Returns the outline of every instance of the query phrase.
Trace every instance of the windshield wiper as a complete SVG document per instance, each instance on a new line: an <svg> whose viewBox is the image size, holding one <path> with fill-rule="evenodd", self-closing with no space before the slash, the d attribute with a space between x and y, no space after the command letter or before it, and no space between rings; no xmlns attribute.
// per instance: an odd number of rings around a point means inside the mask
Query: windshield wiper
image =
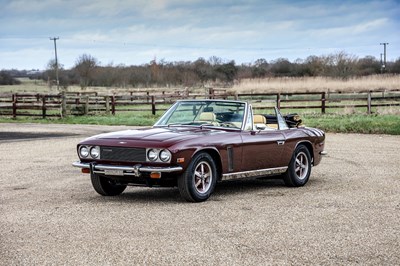
<svg viewBox="0 0 400 266"><path fill-rule="evenodd" d="M195 121L191 121L193 122L177 123L171 123L167 125L164 125L169 127L172 126L189 126L187 125L196 126L215 126L211 123L207 122Z"/></svg>
<svg viewBox="0 0 400 266"><path fill-rule="evenodd" d="M163 125L165 126L169 126L167 127L174 126L189 125L193 125L193 122L187 122L183 123L179 122L181 123L171 123L167 125Z"/></svg>

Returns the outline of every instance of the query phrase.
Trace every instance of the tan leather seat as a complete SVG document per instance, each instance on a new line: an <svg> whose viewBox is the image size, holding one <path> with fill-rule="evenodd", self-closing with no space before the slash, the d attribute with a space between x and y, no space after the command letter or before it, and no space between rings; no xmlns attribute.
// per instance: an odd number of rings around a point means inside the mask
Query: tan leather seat
<svg viewBox="0 0 400 266"><path fill-rule="evenodd" d="M206 122L215 126L219 126L219 124L216 120L216 115L212 112L202 112L199 116L198 120L196 121L205 122Z"/></svg>
<svg viewBox="0 0 400 266"><path fill-rule="evenodd" d="M201 113L198 120L201 121L213 122L216 121L216 115L212 112L205 112Z"/></svg>
<svg viewBox="0 0 400 266"><path fill-rule="evenodd" d="M253 115L253 123L256 124L266 124L267 122L266 118L265 116L256 114L257 115Z"/></svg>
<svg viewBox="0 0 400 266"><path fill-rule="evenodd" d="M267 121L266 117L262 115L256 114L257 115L253 115L253 124L254 124L256 129L267 130L279 129L277 124L268 124Z"/></svg>

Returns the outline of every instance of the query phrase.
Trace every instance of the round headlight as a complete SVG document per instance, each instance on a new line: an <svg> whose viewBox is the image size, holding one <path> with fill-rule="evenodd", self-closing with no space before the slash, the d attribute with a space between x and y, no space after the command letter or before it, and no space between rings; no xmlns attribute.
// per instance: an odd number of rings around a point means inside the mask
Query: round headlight
<svg viewBox="0 0 400 266"><path fill-rule="evenodd" d="M95 159L99 157L100 153L100 148L99 146L95 146L90 149L90 153L91 157Z"/></svg>
<svg viewBox="0 0 400 266"><path fill-rule="evenodd" d="M84 146L81 146L79 149L79 153L81 157L86 158L89 154L89 152L88 147Z"/></svg>
<svg viewBox="0 0 400 266"><path fill-rule="evenodd" d="M158 155L156 151L152 149L150 149L147 154L148 159L151 161L156 161L158 159Z"/></svg>
<svg viewBox="0 0 400 266"><path fill-rule="evenodd" d="M162 150L160 153L160 160L164 162L166 162L170 160L171 158L171 153L167 150Z"/></svg>

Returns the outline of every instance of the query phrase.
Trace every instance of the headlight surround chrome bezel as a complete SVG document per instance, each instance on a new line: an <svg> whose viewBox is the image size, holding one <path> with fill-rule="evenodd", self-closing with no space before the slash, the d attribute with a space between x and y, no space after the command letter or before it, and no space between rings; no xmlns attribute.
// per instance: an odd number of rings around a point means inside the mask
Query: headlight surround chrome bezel
<svg viewBox="0 0 400 266"><path fill-rule="evenodd" d="M170 151L166 149L164 149L160 151L159 156L159 157L162 162L169 162L171 160L171 156L172 156Z"/></svg>
<svg viewBox="0 0 400 266"><path fill-rule="evenodd" d="M154 162L156 162L159 158L158 154L160 153L155 149L148 149L148 151L146 153L146 157L149 161Z"/></svg>
<svg viewBox="0 0 400 266"><path fill-rule="evenodd" d="M90 151L89 147L88 147L84 145L80 146L78 150L80 152L78 152L80 157L83 158L88 158L89 154L90 156ZM85 150L85 152L82 151Z"/></svg>
<svg viewBox="0 0 400 266"><path fill-rule="evenodd" d="M100 147L98 146L92 146L90 149L90 156L94 159L100 159Z"/></svg>

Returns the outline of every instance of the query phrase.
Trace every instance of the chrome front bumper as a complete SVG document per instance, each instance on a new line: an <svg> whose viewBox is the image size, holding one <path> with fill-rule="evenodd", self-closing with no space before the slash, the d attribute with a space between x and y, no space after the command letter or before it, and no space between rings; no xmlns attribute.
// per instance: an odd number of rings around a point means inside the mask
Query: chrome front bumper
<svg viewBox="0 0 400 266"><path fill-rule="evenodd" d="M135 176L137 177L141 175L141 172L146 172L169 173L182 171L184 169L180 166L168 167L155 167L143 166L139 164L132 166L109 165L97 164L83 163L78 161L71 164L75 167L89 169L94 173L101 174L121 175L126 176Z"/></svg>

